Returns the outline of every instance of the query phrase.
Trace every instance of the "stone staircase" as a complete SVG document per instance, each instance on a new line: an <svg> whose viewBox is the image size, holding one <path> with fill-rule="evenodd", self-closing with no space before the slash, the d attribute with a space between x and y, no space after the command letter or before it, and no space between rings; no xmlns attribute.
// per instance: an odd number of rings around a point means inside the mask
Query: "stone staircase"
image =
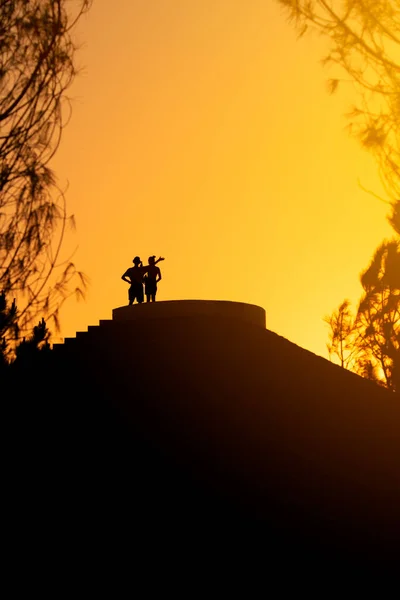
<svg viewBox="0 0 400 600"><path fill-rule="evenodd" d="M262 326L259 316L254 320L227 316L223 306L189 307L182 300L181 309L175 304L158 308L126 307L117 310L129 318L105 320L53 347L56 359L79 368L89 382L85 394L101 395L121 412L125 421L156 445L169 449L178 460L185 460L217 486L231 476L236 482L232 488L256 513L271 510L271 502L278 502L284 520L300 514L308 515L304 523L319 523L317 528L342 537L348 545L353 533L365 540L400 534L398 507L400 503L400 405L395 395L356 375L294 344Z"/></svg>

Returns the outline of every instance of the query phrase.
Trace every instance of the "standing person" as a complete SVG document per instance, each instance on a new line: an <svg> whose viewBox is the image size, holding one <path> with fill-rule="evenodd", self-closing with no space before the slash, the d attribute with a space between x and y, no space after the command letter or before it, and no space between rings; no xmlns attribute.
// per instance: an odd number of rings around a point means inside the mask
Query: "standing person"
<svg viewBox="0 0 400 600"><path fill-rule="evenodd" d="M144 276L146 298L147 302L156 302L157 284L162 278L161 271L156 265L155 256L150 256L148 260L149 264L145 277Z"/></svg>
<svg viewBox="0 0 400 600"><path fill-rule="evenodd" d="M134 267L129 268L121 277L126 282L130 283L130 287L128 291L129 305L132 305L136 299L138 303L142 303L144 299L143 290L143 275L144 277L143 266L139 256L137 256L133 259Z"/></svg>
<svg viewBox="0 0 400 600"><path fill-rule="evenodd" d="M136 256L133 260L134 266L130 268L122 275L121 279L131 284L128 293L129 301L129 305L132 305L136 299L138 303L143 303L144 298L143 289L143 280L144 276L147 272L151 265L143 266L140 257ZM154 262L154 266L158 262L165 259L160 257Z"/></svg>

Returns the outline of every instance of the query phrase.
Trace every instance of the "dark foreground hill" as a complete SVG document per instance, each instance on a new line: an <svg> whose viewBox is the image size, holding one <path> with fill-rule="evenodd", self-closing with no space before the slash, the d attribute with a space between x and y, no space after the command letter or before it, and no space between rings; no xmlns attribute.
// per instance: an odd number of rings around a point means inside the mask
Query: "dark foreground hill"
<svg viewBox="0 0 400 600"><path fill-rule="evenodd" d="M107 321L59 347L47 359L13 374L10 393L18 400L18 414L13 407L13 424L18 424L16 456L33 495L33 513L46 503L46 514L62 526L75 531L91 530L91 540L128 532L137 543L180 540L188 552L199 552L205 539L210 553L215 545L243 552L256 539L267 559L286 565L360 560L373 563L395 560L400 538L400 404L397 396L303 349L257 324L223 313L187 314L182 303L182 313L147 307L130 307L131 311L143 310L140 319Z"/></svg>

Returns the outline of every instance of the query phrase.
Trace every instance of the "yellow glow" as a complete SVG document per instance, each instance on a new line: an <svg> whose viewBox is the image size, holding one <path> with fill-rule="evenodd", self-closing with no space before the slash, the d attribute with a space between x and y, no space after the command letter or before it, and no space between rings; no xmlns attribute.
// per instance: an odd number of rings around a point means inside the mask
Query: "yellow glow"
<svg viewBox="0 0 400 600"><path fill-rule="evenodd" d="M318 64L324 52L323 41L315 36L297 42L295 33L274 1L204 0L200 2L119 0L112 10L107 0L97 0L87 18L80 24L79 41L84 44L78 58L84 69L71 91L74 112L53 165L62 184L69 180L68 203L77 220L78 235L69 237L67 247L80 246L74 260L93 280L86 303L68 302L61 315L64 336L70 336L101 319L110 318L112 308L127 304L127 286L119 279L137 253L145 262L153 254L165 256L158 295L160 300L190 298L244 301L265 307L268 328L324 357L328 329L321 319L348 296L355 302L362 291L357 279L378 243L391 232L385 218L388 207L363 192L356 181L380 194L381 188L372 159L346 134L343 114L353 101L352 88L330 98L325 83L330 74Z"/></svg>

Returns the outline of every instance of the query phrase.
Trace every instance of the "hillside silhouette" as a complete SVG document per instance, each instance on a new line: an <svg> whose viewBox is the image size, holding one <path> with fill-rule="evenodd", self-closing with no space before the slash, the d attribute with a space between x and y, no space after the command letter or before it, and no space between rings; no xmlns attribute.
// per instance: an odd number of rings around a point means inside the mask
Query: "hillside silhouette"
<svg viewBox="0 0 400 600"><path fill-rule="evenodd" d="M396 395L301 348L262 326L262 309L237 303L181 301L130 306L114 311L114 317L54 347L54 352L9 379L10 389L26 399L13 414L23 446L20 459L27 470L33 451L38 465L34 480L39 490L48 489L50 472L53 489L61 485L60 506L67 503L71 528L82 522L92 528L100 517L104 536L116 525L134 533L136 539L183 535L192 548L207 530L225 540L256 537L267 541L274 558L290 564L339 558L343 561L358 559L374 562L394 557L400 537L400 443L399 428L400 407ZM33 385L40 386L40 394L33 396Z"/></svg>

